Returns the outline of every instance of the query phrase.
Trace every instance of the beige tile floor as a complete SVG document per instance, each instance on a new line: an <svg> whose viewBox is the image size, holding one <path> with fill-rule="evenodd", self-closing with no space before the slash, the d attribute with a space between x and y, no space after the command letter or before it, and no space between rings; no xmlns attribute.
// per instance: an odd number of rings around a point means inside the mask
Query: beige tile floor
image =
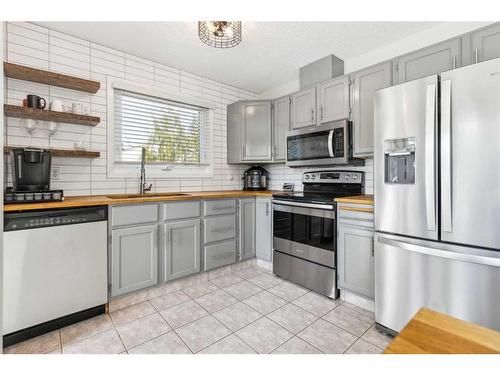
<svg viewBox="0 0 500 375"><path fill-rule="evenodd" d="M246 353L363 354L380 353L392 339L375 330L373 313L343 301L329 299L281 279L258 267L252 267L176 291L169 291L165 287L165 293L154 298L113 312L109 315L102 315L15 345L5 348L4 353L69 353L116 354L121 353L138 354L153 353L163 354L186 353Z"/></svg>

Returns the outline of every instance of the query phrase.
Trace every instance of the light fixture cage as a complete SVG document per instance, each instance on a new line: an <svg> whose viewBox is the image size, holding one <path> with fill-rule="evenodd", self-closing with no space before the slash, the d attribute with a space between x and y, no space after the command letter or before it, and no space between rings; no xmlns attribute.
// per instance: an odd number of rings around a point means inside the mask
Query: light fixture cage
<svg viewBox="0 0 500 375"><path fill-rule="evenodd" d="M242 41L242 28L241 21L198 21L198 34L200 39L207 45L217 48L231 48L236 46ZM216 31L220 34L218 36Z"/></svg>

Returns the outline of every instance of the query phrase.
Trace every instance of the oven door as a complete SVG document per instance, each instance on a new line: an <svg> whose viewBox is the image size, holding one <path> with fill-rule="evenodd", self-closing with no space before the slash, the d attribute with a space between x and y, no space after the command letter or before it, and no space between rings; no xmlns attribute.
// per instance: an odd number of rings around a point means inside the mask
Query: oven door
<svg viewBox="0 0 500 375"><path fill-rule="evenodd" d="M301 205L297 207L292 203L273 200L273 248L277 251L334 269L335 267L335 211L332 209L315 208L321 205L309 205L306 203L296 203Z"/></svg>

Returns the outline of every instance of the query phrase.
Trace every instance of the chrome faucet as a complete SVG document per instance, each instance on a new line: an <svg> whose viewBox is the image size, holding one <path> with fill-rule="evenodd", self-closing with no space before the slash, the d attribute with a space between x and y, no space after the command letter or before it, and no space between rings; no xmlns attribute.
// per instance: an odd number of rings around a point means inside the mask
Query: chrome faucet
<svg viewBox="0 0 500 375"><path fill-rule="evenodd" d="M146 148L142 147L141 163L140 188L140 194L145 194L146 192L150 192L152 188L152 184L148 184L150 185L148 187L145 180L145 162Z"/></svg>

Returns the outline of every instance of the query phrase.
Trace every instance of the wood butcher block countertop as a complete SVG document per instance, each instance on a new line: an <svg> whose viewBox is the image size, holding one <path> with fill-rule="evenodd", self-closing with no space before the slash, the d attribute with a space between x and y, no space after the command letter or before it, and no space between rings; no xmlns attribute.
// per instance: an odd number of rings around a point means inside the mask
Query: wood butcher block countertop
<svg viewBox="0 0 500 375"><path fill-rule="evenodd" d="M163 196L160 194L178 194L176 193L149 193L142 196L130 198L125 196L128 194L93 195L87 196L73 196L65 197L64 201L58 202L26 203L7 204L3 206L5 212L11 211L30 210L68 208L91 206L130 204L158 202L166 202L186 200L217 199L215 198L231 198L256 196L271 197L275 191L254 191L230 190L228 191L214 191L192 192L183 192L178 195ZM109 198L114 196L116 198Z"/></svg>
<svg viewBox="0 0 500 375"><path fill-rule="evenodd" d="M360 204L373 205L374 203L374 199L373 195L359 195L355 196L345 197L340 198L336 198L335 201L338 203L343 203Z"/></svg>
<svg viewBox="0 0 500 375"><path fill-rule="evenodd" d="M385 350L384 353L391 354L475 354L500 353L500 332L458 319L424 308L422 308L404 328Z"/></svg>

